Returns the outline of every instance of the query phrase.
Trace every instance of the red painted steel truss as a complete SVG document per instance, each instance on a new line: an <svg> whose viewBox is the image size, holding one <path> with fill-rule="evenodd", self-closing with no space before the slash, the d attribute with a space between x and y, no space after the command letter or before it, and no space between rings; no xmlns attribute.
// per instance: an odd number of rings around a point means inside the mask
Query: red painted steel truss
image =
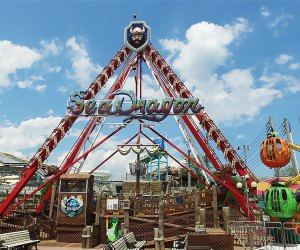
<svg viewBox="0 0 300 250"><path fill-rule="evenodd" d="M142 62L145 61L162 89L167 96L177 98L193 98L192 94L167 63L155 48L151 44L135 56L129 48L124 47L116 53L109 63L91 84L86 93L85 100L95 97L115 71L127 57L127 63L120 74L119 77L107 94L105 98L112 99L111 94L122 88L131 70L135 67L136 73L135 79L137 83L139 75L141 80L142 70ZM26 197L20 202L13 205L14 200L29 181L37 170L48 157L52 151L76 121L77 116L65 116L33 157L24 170L21 179L13 190L3 202L0 207L0 217L6 214L27 198L50 182L54 180L64 173L82 158L87 156L91 150L78 157L80 151L89 136L93 131L101 117L92 117L89 121L67 156L61 165L59 172L31 194ZM230 173L237 173L241 176L248 175L250 178L246 181L250 188L253 181L257 182L256 178L206 112L202 111L201 113L195 116L181 116L179 121L185 124L196 141L208 157L215 169L220 172L226 167L231 169ZM171 145L201 168L212 177L225 186L232 192L235 198L245 215L250 214L250 218L253 219L253 209L258 209L255 205L250 202L250 209L246 205L245 198L236 187L230 175L225 179L221 179L182 151L156 131L149 127L150 130L167 141ZM211 140L215 145L223 154L224 158L229 164L223 164L203 133L208 133ZM51 190L44 196L49 199ZM37 210L41 211L42 207L41 203ZM121 128L112 133L109 137L119 131ZM104 161L105 162L113 156L117 151ZM102 163L96 167L102 166Z"/></svg>

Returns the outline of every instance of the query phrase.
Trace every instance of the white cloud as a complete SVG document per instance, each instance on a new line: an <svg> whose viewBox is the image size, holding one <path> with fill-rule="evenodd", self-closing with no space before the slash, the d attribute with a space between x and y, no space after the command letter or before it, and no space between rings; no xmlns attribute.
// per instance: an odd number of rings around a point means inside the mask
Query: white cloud
<svg viewBox="0 0 300 250"><path fill-rule="evenodd" d="M300 63L293 63L289 65L289 68L292 70L296 70L300 69Z"/></svg>
<svg viewBox="0 0 300 250"><path fill-rule="evenodd" d="M67 71L67 77L74 80L80 84L83 88L87 88L99 73L102 68L99 64L93 63L89 57L86 49L84 44L79 44L74 36L73 38L68 39L66 43L67 47L69 50L71 56L72 66L72 71Z"/></svg>
<svg viewBox="0 0 300 250"><path fill-rule="evenodd" d="M3 39L0 43L0 87L8 87L11 83L10 77L16 73L20 69L24 69L29 68L36 62L41 59L41 55L36 50L28 48L29 47L14 44L11 42Z"/></svg>
<svg viewBox="0 0 300 250"><path fill-rule="evenodd" d="M294 20L294 16L290 14L282 14L277 16L270 22L269 22L268 26L273 30L274 34L275 37L279 37L282 31L282 29L286 28L289 24L289 23L293 18Z"/></svg>
<svg viewBox="0 0 300 250"><path fill-rule="evenodd" d="M263 5L260 9L260 12L261 16L266 17L272 16L271 15L271 14L269 10L264 6Z"/></svg>
<svg viewBox="0 0 300 250"><path fill-rule="evenodd" d="M283 94L278 90L274 89L267 84L264 86L256 87L253 75L250 69L235 69L220 76L216 75L216 70L227 63L232 54L228 46L239 42L239 38L247 32L253 31L247 21L240 17L234 24L221 26L213 23L203 22L192 25L186 32L186 41L162 39L161 42L164 49L170 53L174 59L170 62L172 65L185 81L186 85L195 97L205 98L205 104L207 112L212 116L215 121L226 123L225 125L240 124L257 116L261 108L266 106L271 103L274 98L280 98ZM170 50L167 46L171 45ZM178 46L174 46L175 42Z"/></svg>
<svg viewBox="0 0 300 250"><path fill-rule="evenodd" d="M45 68L47 72L52 73L59 73L60 72L62 68L60 66L56 66L52 67L46 65Z"/></svg>
<svg viewBox="0 0 300 250"><path fill-rule="evenodd" d="M259 88L254 86L254 80L250 70L243 70L237 69L229 72L221 76L224 81L224 89L226 89L226 94L223 99L219 99L215 98L212 102L216 108L212 109L213 113L217 119L224 122L225 121L229 124L241 124L246 121L253 120L259 113L260 109L266 106L271 103L274 99L282 97L282 93L278 90L274 89L270 86L265 85L265 86Z"/></svg>
<svg viewBox="0 0 300 250"><path fill-rule="evenodd" d="M281 54L275 59L275 63L281 65L285 64L293 60L293 57L291 55L285 54Z"/></svg>
<svg viewBox="0 0 300 250"><path fill-rule="evenodd" d="M170 61L185 45L184 46L184 42L177 39L160 39L159 41L163 46L165 49L166 47L170 54L169 55L166 59L166 61Z"/></svg>
<svg viewBox="0 0 300 250"><path fill-rule="evenodd" d="M289 14L282 14L280 15L275 17L275 19L271 22L269 24L270 27L275 28L281 27L283 28L288 26L289 21L293 19L294 17L293 15Z"/></svg>
<svg viewBox="0 0 300 250"><path fill-rule="evenodd" d="M203 22L192 25L186 32L186 41L183 41L163 39L161 41L163 49L168 50L172 56L176 53L176 57L172 63L175 69L179 71L184 79L192 80L199 83L211 79L211 72L217 67L225 64L231 53L227 47L240 36L240 34L251 31L247 20L240 18L235 24L231 25L220 26L212 23ZM170 49L166 46L171 46Z"/></svg>
<svg viewBox="0 0 300 250"><path fill-rule="evenodd" d="M244 134L238 134L236 137L237 140L243 140L248 137Z"/></svg>
<svg viewBox="0 0 300 250"><path fill-rule="evenodd" d="M268 27L272 30L275 37L279 37L283 30L284 29L288 26L290 21L294 19L294 16L290 14L286 13L277 14L271 13L267 7L263 6L260 9L260 13L267 23Z"/></svg>
<svg viewBox="0 0 300 250"><path fill-rule="evenodd" d="M68 92L67 91L67 88L63 86L59 86L57 89L57 91L64 93Z"/></svg>
<svg viewBox="0 0 300 250"><path fill-rule="evenodd" d="M267 83L270 86L276 86L280 85L287 91L293 93L300 91L300 80L292 76L278 73L274 73L270 75L263 74L265 75L261 76L260 80Z"/></svg>
<svg viewBox="0 0 300 250"><path fill-rule="evenodd" d="M43 50L43 54L49 54L58 55L61 50L61 49L58 45L57 40L53 40L49 41L42 40L40 43L41 47L42 45Z"/></svg>
<svg viewBox="0 0 300 250"><path fill-rule="evenodd" d="M53 116L54 112L52 109L49 109L47 113L47 115L52 116Z"/></svg>
<svg viewBox="0 0 300 250"><path fill-rule="evenodd" d="M52 117L44 118L38 117L38 118L27 120L22 122L18 125L14 124L9 124L0 127L0 147L3 151L8 152L17 152L20 150L24 151L27 149L32 149L37 147L41 145L50 134L60 121L62 117L54 117L50 116Z"/></svg>
<svg viewBox="0 0 300 250"><path fill-rule="evenodd" d="M22 89L33 89L40 92L46 91L44 90L48 87L45 85L34 85L34 82L41 81L43 81L44 80L42 76L34 76L34 75L29 78L30 79L25 80L21 80L17 81L17 86Z"/></svg>
<svg viewBox="0 0 300 250"><path fill-rule="evenodd" d="M44 92L47 87L47 85L38 85L34 87L34 89L40 92Z"/></svg>
<svg viewBox="0 0 300 250"><path fill-rule="evenodd" d="M18 81L17 84L19 88L23 89L27 88L31 88L32 86L32 81L30 80L26 80L22 81Z"/></svg>

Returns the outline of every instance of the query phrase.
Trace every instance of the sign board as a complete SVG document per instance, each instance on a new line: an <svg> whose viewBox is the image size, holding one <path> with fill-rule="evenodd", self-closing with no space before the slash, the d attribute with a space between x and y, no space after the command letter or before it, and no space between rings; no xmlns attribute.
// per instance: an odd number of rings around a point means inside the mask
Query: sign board
<svg viewBox="0 0 300 250"><path fill-rule="evenodd" d="M133 51L137 52L141 51L147 47L150 42L151 36L151 29L149 26L148 27L144 21L132 21L124 30L124 41L127 47Z"/></svg>
<svg viewBox="0 0 300 250"><path fill-rule="evenodd" d="M76 196L76 197L73 195L72 194L69 198L66 194L61 201L61 211L69 217L74 217L77 215L82 213L84 208L84 206L83 208L84 202L81 195Z"/></svg>
<svg viewBox="0 0 300 250"><path fill-rule="evenodd" d="M138 100L133 91L120 90L113 94L116 98L116 100L93 100L95 99L84 100L87 91L74 91L70 97L67 106L67 115L86 116L128 116L123 122L127 122L134 119L142 119L157 122L164 120L169 115L181 115L198 114L205 108L200 102L200 98L165 98L161 100L157 99L152 99L148 100L142 99ZM201 103L204 103L203 99Z"/></svg>
<svg viewBox="0 0 300 250"><path fill-rule="evenodd" d="M118 210L119 208L119 199L113 198L109 198L111 199L107 199L107 210Z"/></svg>

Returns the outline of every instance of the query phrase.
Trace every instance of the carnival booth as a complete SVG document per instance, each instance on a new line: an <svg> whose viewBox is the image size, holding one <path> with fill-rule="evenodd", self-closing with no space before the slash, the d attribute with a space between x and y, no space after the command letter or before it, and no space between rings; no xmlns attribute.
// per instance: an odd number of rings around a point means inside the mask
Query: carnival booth
<svg viewBox="0 0 300 250"><path fill-rule="evenodd" d="M89 174L63 174L60 178L58 198L57 221L57 241L64 242L74 242L74 238L78 238L78 242L81 242L81 236L83 228L88 225L92 225L93 219L93 186L94 176Z"/></svg>

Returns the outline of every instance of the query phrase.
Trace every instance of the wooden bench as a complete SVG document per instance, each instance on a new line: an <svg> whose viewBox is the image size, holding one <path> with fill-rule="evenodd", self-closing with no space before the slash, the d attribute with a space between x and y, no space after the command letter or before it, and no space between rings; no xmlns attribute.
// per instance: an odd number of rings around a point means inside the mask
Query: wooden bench
<svg viewBox="0 0 300 250"><path fill-rule="evenodd" d="M30 234L28 230L23 230L25 231L19 231L1 234L0 235L0 243L1 241L0 249L8 249L8 250L16 248L22 246L25 248L25 247L29 247L31 245L35 245L36 250L37 250L37 243L39 243L41 241L36 239L31 239Z"/></svg>
<svg viewBox="0 0 300 250"><path fill-rule="evenodd" d="M135 248L139 248L140 249L145 245L146 241L147 240L138 240L133 232L128 232L130 233L125 234L123 237L127 243L127 246Z"/></svg>
<svg viewBox="0 0 300 250"><path fill-rule="evenodd" d="M131 233L128 233L123 236L112 242L111 242L102 248L104 250L138 250L143 249L143 245L147 242L145 241L138 241L135 236L133 232L129 232Z"/></svg>

